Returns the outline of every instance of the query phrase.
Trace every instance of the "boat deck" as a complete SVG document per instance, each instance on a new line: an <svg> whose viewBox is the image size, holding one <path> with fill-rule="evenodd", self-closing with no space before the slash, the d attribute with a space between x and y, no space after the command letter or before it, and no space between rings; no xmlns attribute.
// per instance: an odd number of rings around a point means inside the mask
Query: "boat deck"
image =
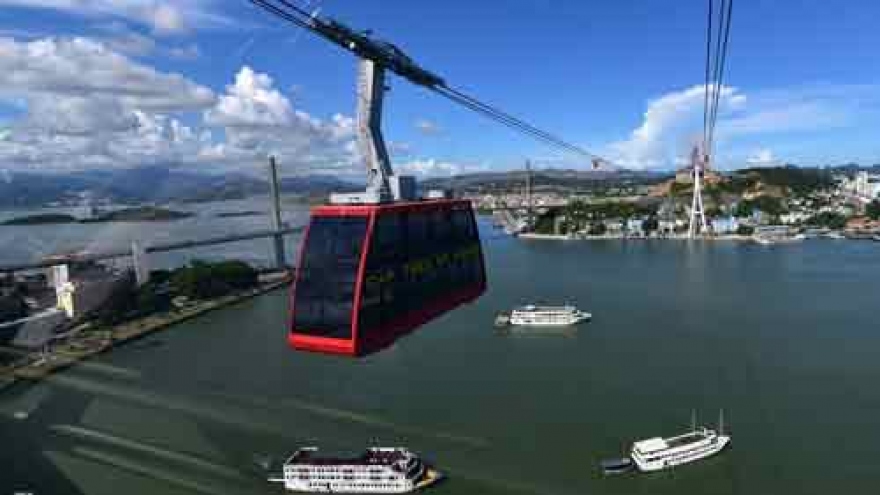
<svg viewBox="0 0 880 495"><path fill-rule="evenodd" d="M706 439L707 435L705 433L698 431L689 433L667 439L666 440L668 448L674 448L701 441Z"/></svg>
<svg viewBox="0 0 880 495"><path fill-rule="evenodd" d="M307 449L302 449L294 454L287 462L287 464L300 465L339 466L345 465L368 466L389 466L400 460L415 459L406 452L399 450L368 450L357 456L327 456L320 454L317 450Z"/></svg>

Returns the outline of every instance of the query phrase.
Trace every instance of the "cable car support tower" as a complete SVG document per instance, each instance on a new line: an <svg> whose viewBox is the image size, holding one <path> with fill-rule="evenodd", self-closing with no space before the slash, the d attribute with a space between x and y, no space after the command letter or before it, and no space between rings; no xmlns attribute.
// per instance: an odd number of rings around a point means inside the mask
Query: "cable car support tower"
<svg viewBox="0 0 880 495"><path fill-rule="evenodd" d="M382 134L381 126L386 74L390 71L410 81L517 131L566 152L588 158L593 163L608 162L580 147L567 142L495 107L480 101L447 85L443 78L421 67L395 45L372 37L369 31L357 31L335 20L310 13L288 0L248 0L253 4L296 26L311 32L351 52L359 58L358 71L358 87L357 136L358 146L367 167L367 187L363 193L331 194L330 202L334 204L379 204L388 202L414 200L416 187L414 177L399 176L394 173ZM438 198L445 194L431 191L427 196Z"/></svg>
<svg viewBox="0 0 880 495"><path fill-rule="evenodd" d="M689 165L693 180L693 195L689 222L688 237L694 239L698 232L705 235L708 231L702 194L703 180L714 155L714 139L724 75L732 14L733 0L708 0L708 13L706 46L704 95L703 134L701 144L694 146L691 153Z"/></svg>

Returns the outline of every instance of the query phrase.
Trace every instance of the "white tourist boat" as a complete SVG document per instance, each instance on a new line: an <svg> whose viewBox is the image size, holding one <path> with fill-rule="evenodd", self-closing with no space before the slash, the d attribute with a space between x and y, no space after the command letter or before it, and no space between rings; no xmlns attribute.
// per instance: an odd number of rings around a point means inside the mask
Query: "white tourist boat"
<svg viewBox="0 0 880 495"><path fill-rule="evenodd" d="M274 482L282 482L287 490L302 492L323 493L408 493L433 484L441 479L440 473L427 465L416 455L404 448L370 448L357 457L336 457L320 456L316 447L306 447L298 450L283 464L283 478L269 478Z"/></svg>
<svg viewBox="0 0 880 495"><path fill-rule="evenodd" d="M496 318L496 324L507 324L517 326L567 326L576 324L591 319L591 314L579 310L575 307L570 305L560 306L549 306L527 305L514 309L509 315L503 314Z"/></svg>
<svg viewBox="0 0 880 495"><path fill-rule="evenodd" d="M723 415L719 419L719 432L705 427L696 428L695 421L692 421L691 431L677 436L666 438L657 437L635 442L632 447L630 456L639 470L644 472L661 470L700 460L718 453L728 445L731 437L723 434Z"/></svg>

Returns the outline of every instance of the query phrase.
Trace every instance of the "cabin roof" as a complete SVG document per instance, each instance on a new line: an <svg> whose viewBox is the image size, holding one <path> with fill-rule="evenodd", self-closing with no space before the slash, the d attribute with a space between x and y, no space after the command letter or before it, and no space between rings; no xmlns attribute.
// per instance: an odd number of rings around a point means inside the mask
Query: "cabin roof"
<svg viewBox="0 0 880 495"><path fill-rule="evenodd" d="M290 465L313 465L330 466L353 465L376 466L389 466L400 460L407 460L413 457L409 452L403 449L369 449L358 456L329 456L321 455L317 449L309 448L298 450L286 463Z"/></svg>
<svg viewBox="0 0 880 495"><path fill-rule="evenodd" d="M634 444L634 448L642 452L648 453L667 449L668 445L666 441L663 438L657 437L637 442Z"/></svg>

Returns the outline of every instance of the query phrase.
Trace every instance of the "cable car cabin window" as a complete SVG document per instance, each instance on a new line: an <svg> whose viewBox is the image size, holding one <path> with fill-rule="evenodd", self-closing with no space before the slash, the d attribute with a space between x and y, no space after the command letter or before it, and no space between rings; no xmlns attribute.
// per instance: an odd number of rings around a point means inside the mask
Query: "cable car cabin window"
<svg viewBox="0 0 880 495"><path fill-rule="evenodd" d="M359 315L359 333L366 336L387 326L409 313L425 309L441 300L482 283L481 253L475 229L473 217L468 209L426 210L377 215L369 253Z"/></svg>
<svg viewBox="0 0 880 495"><path fill-rule="evenodd" d="M367 219L363 217L315 217L310 225L304 253L295 289L296 295L293 323L297 333L318 336L345 339L351 338L351 316L357 272L367 226Z"/></svg>
<svg viewBox="0 0 880 495"><path fill-rule="evenodd" d="M394 281L398 278L400 270L406 260L407 247L404 242L405 238L405 214L389 213L378 216L374 227L373 236L368 256L360 309L360 328L367 331L380 327L384 321L393 315L396 297Z"/></svg>

